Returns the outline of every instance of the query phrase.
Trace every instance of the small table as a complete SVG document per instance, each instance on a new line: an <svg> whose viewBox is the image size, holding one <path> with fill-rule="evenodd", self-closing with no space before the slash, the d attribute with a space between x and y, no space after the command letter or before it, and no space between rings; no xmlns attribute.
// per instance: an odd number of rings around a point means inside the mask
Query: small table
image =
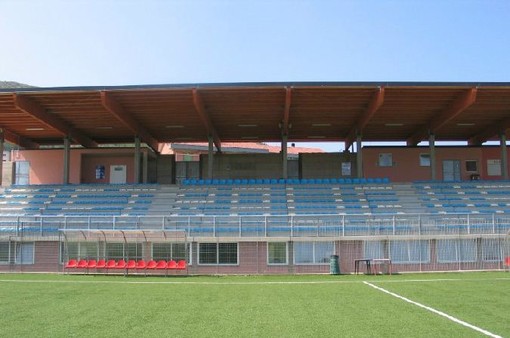
<svg viewBox="0 0 510 338"><path fill-rule="evenodd" d="M388 266L388 274L392 275L392 264L391 259L385 259L379 258L377 259L372 259L372 263L374 264L374 274L377 274L377 266L381 264L387 264Z"/></svg>
<svg viewBox="0 0 510 338"><path fill-rule="evenodd" d="M371 274L372 273L371 266L372 259L356 259L354 260L355 270L355 274L358 274L359 272L359 267L360 263L365 263L366 267L367 274Z"/></svg>

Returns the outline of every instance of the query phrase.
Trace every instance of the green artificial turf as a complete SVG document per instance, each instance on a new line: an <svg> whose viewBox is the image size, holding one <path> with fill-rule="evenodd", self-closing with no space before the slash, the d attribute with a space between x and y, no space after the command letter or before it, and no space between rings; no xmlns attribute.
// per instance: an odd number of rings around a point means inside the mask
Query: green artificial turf
<svg viewBox="0 0 510 338"><path fill-rule="evenodd" d="M0 337L11 337L193 337L481 337L477 332L367 286L362 281L369 281L376 285L442 311L502 336L510 336L510 328L506 322L510 308L510 273L464 273L388 276L290 276L152 277L88 276L16 274L0 275ZM439 283L436 279L449 279Z"/></svg>

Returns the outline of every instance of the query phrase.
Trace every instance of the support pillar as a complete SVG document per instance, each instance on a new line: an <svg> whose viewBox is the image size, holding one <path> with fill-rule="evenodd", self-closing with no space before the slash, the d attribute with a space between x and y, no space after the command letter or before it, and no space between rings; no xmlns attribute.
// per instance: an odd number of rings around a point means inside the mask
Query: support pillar
<svg viewBox="0 0 510 338"><path fill-rule="evenodd" d="M0 186L2 186L3 176L3 162L4 144L4 134L3 129L0 129L0 153L1 157L0 164Z"/></svg>
<svg viewBox="0 0 510 338"><path fill-rule="evenodd" d="M357 152L356 155L357 166L356 164L357 170L357 176L358 178L362 178L363 176L363 168L362 149L362 138L360 134L358 134L356 138L356 148Z"/></svg>
<svg viewBox="0 0 510 338"><path fill-rule="evenodd" d="M429 149L431 177L431 180L435 180L437 179L436 174L437 170L436 169L436 163L435 144L435 135L430 133L429 138Z"/></svg>
<svg viewBox="0 0 510 338"><path fill-rule="evenodd" d="M214 153L214 149L213 138L214 137L210 136L208 138L208 178L211 179L213 178L213 167Z"/></svg>
<svg viewBox="0 0 510 338"><path fill-rule="evenodd" d="M64 155L63 168L63 184L69 184L69 178L70 158L70 138L65 136L64 141L64 150L63 157Z"/></svg>
<svg viewBox="0 0 510 338"><path fill-rule="evenodd" d="M145 184L148 183L148 153L146 150L143 154L143 181L141 181Z"/></svg>
<svg viewBox="0 0 510 338"><path fill-rule="evenodd" d="M140 144L140 139L137 135L137 137L135 137L135 141L134 160L134 182L132 183L140 183L140 157L141 159L140 149L141 145Z"/></svg>
<svg viewBox="0 0 510 338"><path fill-rule="evenodd" d="M282 159L282 178L287 180L288 176L288 158L287 160L288 154L287 146L288 136L286 135L282 135L281 149Z"/></svg>
<svg viewBox="0 0 510 338"><path fill-rule="evenodd" d="M502 178L507 181L509 177L508 170L507 148L506 146L506 136L504 132L500 134L500 138L501 158L501 168Z"/></svg>

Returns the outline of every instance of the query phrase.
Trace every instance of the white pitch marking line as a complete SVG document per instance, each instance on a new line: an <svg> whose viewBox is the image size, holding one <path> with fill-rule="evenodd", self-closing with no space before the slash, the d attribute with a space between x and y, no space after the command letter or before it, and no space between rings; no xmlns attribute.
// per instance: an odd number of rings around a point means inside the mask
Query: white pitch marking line
<svg viewBox="0 0 510 338"><path fill-rule="evenodd" d="M411 300L407 298L377 286L368 282L364 281L363 283L375 289L388 294L399 299L427 310L450 320L461 325L481 333L487 336L495 338L503 338L500 336L492 333L479 327L473 325L463 321L457 318L435 309L417 302Z"/></svg>

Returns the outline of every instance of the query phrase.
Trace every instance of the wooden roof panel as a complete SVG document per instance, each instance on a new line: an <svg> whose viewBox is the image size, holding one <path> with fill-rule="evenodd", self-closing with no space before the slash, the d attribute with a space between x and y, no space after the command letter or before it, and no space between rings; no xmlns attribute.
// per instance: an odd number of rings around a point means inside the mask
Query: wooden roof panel
<svg viewBox="0 0 510 338"><path fill-rule="evenodd" d="M17 93L34 101L48 113L53 115L94 141L114 143L133 139L134 131L104 107L101 100L101 92L106 91L134 121L159 142L194 141L207 141L208 128L194 106L193 93L194 87L203 102L205 112L221 141L240 141L254 139L261 141L275 141L280 139L286 101L286 90L290 88L290 108L288 112L289 140L325 141L345 139L356 127L365 114L379 88L384 87L384 99L382 105L363 125L362 135L365 141L404 141L440 117L459 97L472 88L477 88L476 102L440 125L436 133L436 139L468 140L471 136L485 133L500 121L510 121L510 83L484 83L321 83L265 83L259 84L207 84L74 88L33 88L0 90L0 126L33 142L43 144L62 143L62 134L23 111L16 109L12 93Z"/></svg>

